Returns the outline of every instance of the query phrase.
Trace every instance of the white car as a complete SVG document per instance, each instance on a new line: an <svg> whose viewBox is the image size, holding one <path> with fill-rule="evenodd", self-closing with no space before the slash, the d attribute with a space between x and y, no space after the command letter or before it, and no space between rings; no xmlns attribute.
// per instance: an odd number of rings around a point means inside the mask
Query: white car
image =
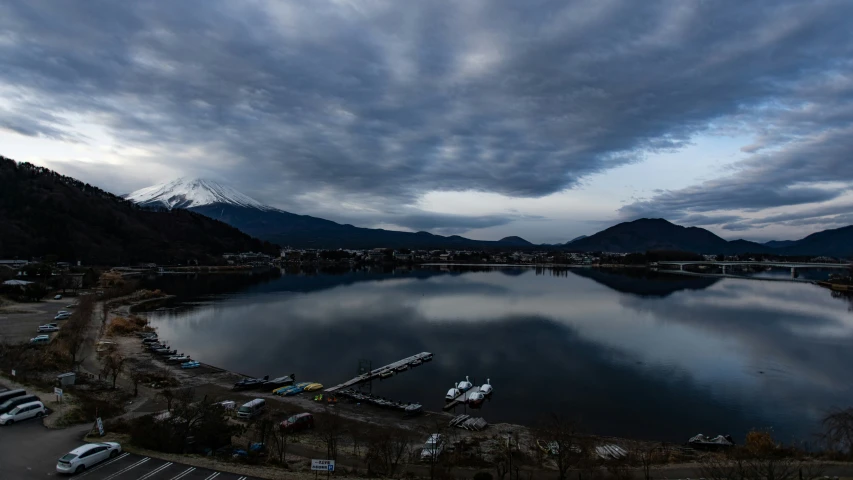
<svg viewBox="0 0 853 480"><path fill-rule="evenodd" d="M57 463L56 468L56 472L70 474L79 473L107 459L117 457L121 452L121 444L114 442L105 442L88 444L78 447L60 458Z"/></svg>
<svg viewBox="0 0 853 480"><path fill-rule="evenodd" d="M444 449L444 440L440 434L432 434L425 443L421 453L421 461L434 461L434 459L441 455Z"/></svg>
<svg viewBox="0 0 853 480"><path fill-rule="evenodd" d="M62 295L55 295L54 300L60 300L62 299Z"/></svg>
<svg viewBox="0 0 853 480"><path fill-rule="evenodd" d="M50 341L50 336L45 334L41 334L43 335L37 335L37 336L30 339L29 343L34 345L45 344L49 343Z"/></svg>
<svg viewBox="0 0 853 480"><path fill-rule="evenodd" d="M57 312L57 315L61 315L66 314L64 315L69 315L72 313L66 310L61 310Z"/></svg>
<svg viewBox="0 0 853 480"><path fill-rule="evenodd" d="M40 333L51 332L55 332L59 330L59 326L55 323L50 323L43 325L39 326L37 331Z"/></svg>
<svg viewBox="0 0 853 480"><path fill-rule="evenodd" d="M46 414L44 405L39 401L22 404L17 406L5 414L0 415L0 425L10 425L16 422L36 417L40 417Z"/></svg>
<svg viewBox="0 0 853 480"><path fill-rule="evenodd" d="M72 313L60 313L55 316L54 320L62 320L70 318L71 314Z"/></svg>

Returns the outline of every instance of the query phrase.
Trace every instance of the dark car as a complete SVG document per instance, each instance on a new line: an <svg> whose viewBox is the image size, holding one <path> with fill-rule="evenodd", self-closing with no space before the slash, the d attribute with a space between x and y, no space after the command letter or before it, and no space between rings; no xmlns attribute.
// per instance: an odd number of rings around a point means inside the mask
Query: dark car
<svg viewBox="0 0 853 480"><path fill-rule="evenodd" d="M314 428L314 419L312 413L300 413L289 418L280 423L280 428L290 432L295 432Z"/></svg>
<svg viewBox="0 0 853 480"><path fill-rule="evenodd" d="M23 389L16 389L14 390L7 390L0 393L0 403L3 403L10 399L26 395L26 391Z"/></svg>
<svg viewBox="0 0 853 480"><path fill-rule="evenodd" d="M35 402L40 400L38 396L32 395L22 395L9 399L2 403L0 403L0 415L7 413L17 406L27 403Z"/></svg>

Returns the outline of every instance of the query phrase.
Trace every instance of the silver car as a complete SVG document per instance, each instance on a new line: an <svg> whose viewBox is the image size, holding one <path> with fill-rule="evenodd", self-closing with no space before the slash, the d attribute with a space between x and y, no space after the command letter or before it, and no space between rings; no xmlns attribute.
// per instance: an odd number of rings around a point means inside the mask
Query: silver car
<svg viewBox="0 0 853 480"><path fill-rule="evenodd" d="M59 459L56 466L57 473L72 474L79 473L105 460L117 457L122 451L120 444L115 442L106 442L102 443L97 443L87 444L77 448L68 453Z"/></svg>

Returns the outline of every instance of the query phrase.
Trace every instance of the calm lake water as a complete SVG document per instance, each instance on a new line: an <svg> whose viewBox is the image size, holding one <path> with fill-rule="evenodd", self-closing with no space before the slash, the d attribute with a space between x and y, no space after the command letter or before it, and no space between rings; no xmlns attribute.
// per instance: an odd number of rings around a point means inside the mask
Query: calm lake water
<svg viewBox="0 0 853 480"><path fill-rule="evenodd" d="M831 296L829 291L810 284L753 280L700 278L658 274L643 271L611 272L589 269L562 270L511 268L480 271L443 269L396 273L286 274L269 277L230 276L164 277L154 282L185 300L178 308L151 313L152 322L173 347L201 361L246 374L278 376L295 372L299 380L336 384L355 375L359 359L371 359L374 368L424 350L435 353L434 362L373 385L374 392L395 400L418 401L430 409L440 409L446 390L467 375L478 384L490 378L496 394L478 413L490 422L535 423L551 411L575 417L591 433L682 442L696 433L731 434L740 440L750 428L771 428L780 441L812 440L822 414L832 407L853 405L853 316L848 302Z"/></svg>

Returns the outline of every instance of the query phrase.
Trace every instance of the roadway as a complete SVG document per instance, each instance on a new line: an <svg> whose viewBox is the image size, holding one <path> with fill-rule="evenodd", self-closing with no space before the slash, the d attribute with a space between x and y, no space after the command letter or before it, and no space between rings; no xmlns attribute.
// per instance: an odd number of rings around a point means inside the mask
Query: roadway
<svg viewBox="0 0 853 480"><path fill-rule="evenodd" d="M80 426L59 430L45 428L39 419L33 419L0 428L0 478L20 480L42 480L46 477L60 476L55 470L56 460L69 451L83 444L83 438L91 426ZM254 478L237 474L222 472L126 453L72 477L73 479L99 480L256 480Z"/></svg>

